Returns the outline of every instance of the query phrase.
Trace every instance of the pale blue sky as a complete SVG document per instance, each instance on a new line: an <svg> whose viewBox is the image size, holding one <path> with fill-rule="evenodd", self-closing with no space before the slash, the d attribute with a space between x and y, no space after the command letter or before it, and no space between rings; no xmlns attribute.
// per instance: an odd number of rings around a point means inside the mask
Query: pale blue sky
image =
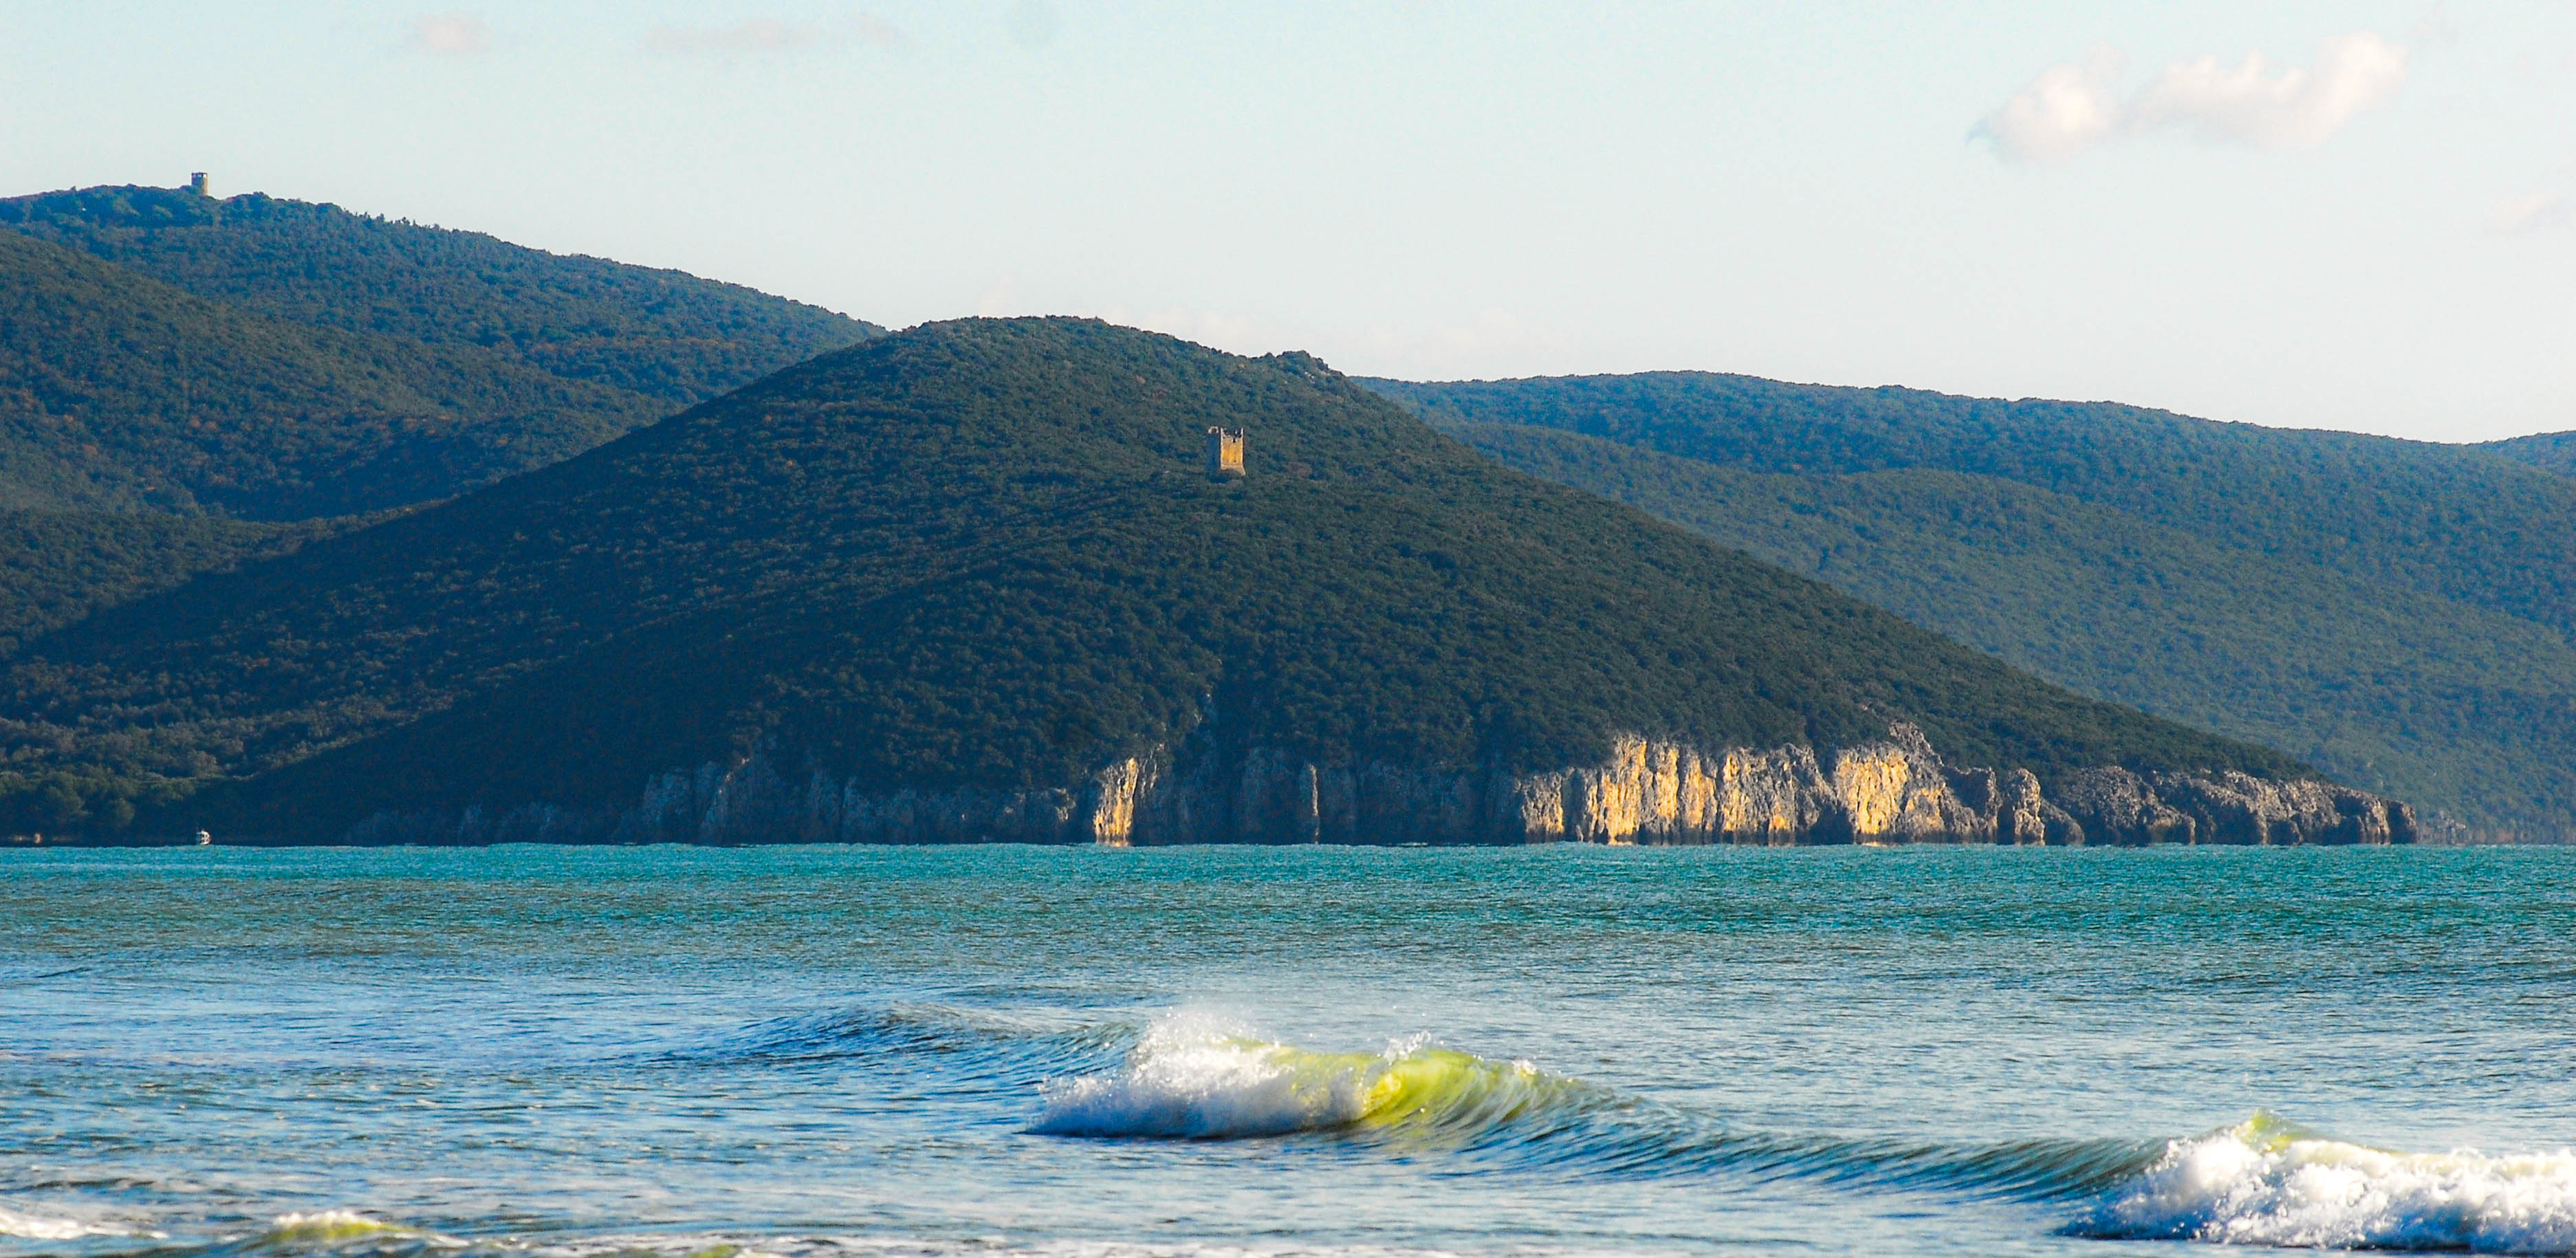
<svg viewBox="0 0 2576 1258"><path fill-rule="evenodd" d="M892 325L972 313L1096 313L1242 351L1308 348L1346 370L1421 379L1692 367L1846 384L1896 383L1987 395L2123 399L2219 418L2461 440L2576 427L2576 0L2082 3L1120 3L1109 0L906 0L512 4L0 2L0 193L213 175L218 193L258 190L744 282Z"/></svg>

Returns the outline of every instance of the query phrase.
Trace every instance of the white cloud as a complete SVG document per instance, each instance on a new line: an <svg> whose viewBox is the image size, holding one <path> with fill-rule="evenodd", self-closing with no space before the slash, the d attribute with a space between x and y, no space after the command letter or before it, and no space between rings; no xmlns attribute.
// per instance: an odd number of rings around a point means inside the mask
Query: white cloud
<svg viewBox="0 0 2576 1258"><path fill-rule="evenodd" d="M747 19L729 26L698 28L660 26L647 33L643 44L652 51L683 54L757 54L789 52L809 47L854 43L893 46L906 42L902 32L888 23L862 13L837 22L803 25L762 18Z"/></svg>
<svg viewBox="0 0 2576 1258"><path fill-rule="evenodd" d="M2121 127L2125 109L2115 89L2126 60L2116 49L2100 48L2085 63L2060 65L2046 71L1983 121L1980 129L2012 156L2034 161L2062 161L2106 139Z"/></svg>
<svg viewBox="0 0 2576 1258"><path fill-rule="evenodd" d="M2290 66L2274 74L2262 53L2250 53L2238 67L2223 67L2215 56L2172 66L2132 103L2132 116L2140 130L2170 124L2189 125L2210 139L2238 139L2269 148L2309 147L2321 143L2360 114L2391 98L2406 82L2408 51L2367 30L2322 41L2313 71Z"/></svg>
<svg viewBox="0 0 2576 1258"><path fill-rule="evenodd" d="M1982 121L1977 133L1992 139L2007 157L2038 162L2064 161L2101 144L2169 128L2188 129L2206 140L2243 142L2266 149L2312 148L2398 92L2407 80L2408 50L2370 31L2361 31L2322 40L2313 67L2277 67L2259 51L2230 66L2213 55L2170 65L2154 80L2122 100L2117 89L2122 63L2116 50L2099 50L2085 63L2052 67Z"/></svg>
<svg viewBox="0 0 2576 1258"><path fill-rule="evenodd" d="M488 26L476 15L460 11L421 17L415 21L409 43L412 48L435 56L464 57L478 55L490 49L491 37Z"/></svg>

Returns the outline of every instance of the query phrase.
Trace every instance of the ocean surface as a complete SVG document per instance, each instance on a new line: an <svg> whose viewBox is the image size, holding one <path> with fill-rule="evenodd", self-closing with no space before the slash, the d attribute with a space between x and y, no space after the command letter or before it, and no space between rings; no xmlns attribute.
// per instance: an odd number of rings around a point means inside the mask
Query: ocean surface
<svg viewBox="0 0 2576 1258"><path fill-rule="evenodd" d="M22 1255L1153 1256L2132 1254L2268 1245L2576 1253L2576 852L2557 850L1646 850L1568 846L1513 850L612 849L0 851L0 1258Z"/></svg>

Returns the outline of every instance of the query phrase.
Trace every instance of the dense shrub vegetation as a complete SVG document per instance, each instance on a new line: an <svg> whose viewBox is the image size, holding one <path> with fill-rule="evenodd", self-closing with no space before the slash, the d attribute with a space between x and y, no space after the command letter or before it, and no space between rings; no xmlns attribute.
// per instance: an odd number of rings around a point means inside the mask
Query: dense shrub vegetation
<svg viewBox="0 0 2576 1258"><path fill-rule="evenodd" d="M22 642L79 621L95 611L179 584L202 572L228 568L250 557L283 552L305 540L364 522L356 518L295 526L154 514L0 510L0 660L15 654Z"/></svg>
<svg viewBox="0 0 2576 1258"><path fill-rule="evenodd" d="M2485 443L2479 447L2504 457L2562 474L2576 475L2576 432L2552 432Z"/></svg>
<svg viewBox="0 0 2576 1258"><path fill-rule="evenodd" d="M229 568L247 560L283 554L308 541L368 522L361 518L283 525L162 514L0 510L0 663L15 655L23 643L78 622L95 611L179 585L197 574ZM171 801L184 796L189 784L157 775L141 778L109 772L93 759L55 765L22 750L0 764L0 799L19 830L130 825L136 799Z"/></svg>
<svg viewBox="0 0 2576 1258"><path fill-rule="evenodd" d="M441 497L567 457L774 369L875 333L873 327L800 304L679 274L524 249L481 236L366 218L328 207L250 196L219 202L181 190L106 188L0 201L0 246L0 507L150 510L284 520L372 510Z"/></svg>
<svg viewBox="0 0 2576 1258"><path fill-rule="evenodd" d="M424 344L478 349L558 377L593 382L681 406L705 400L797 361L854 343L880 329L819 308L678 272L527 249L484 235L353 214L335 207L250 194L219 201L174 188L104 187L0 201L0 225L90 253L198 295L296 323L383 335Z"/></svg>
<svg viewBox="0 0 2576 1258"><path fill-rule="evenodd" d="M1085 320L980 320L918 328L815 360L562 464L103 611L24 647L0 680L7 752L25 784L3 826L139 807L127 825L189 827L199 816L321 834L377 808L630 799L646 775L766 743L888 787L1054 785L1193 726L1327 760L1548 765L1598 753L1614 729L1720 744L1851 743L1909 718L1958 759L2055 773L2097 763L2300 771L2287 757L2066 693L1823 586L1608 502L1502 468L1301 355L1251 361ZM1198 465L1205 426L1248 428L1250 479L1209 484ZM249 778L214 804L171 806L168 797L198 782Z"/></svg>
<svg viewBox="0 0 2576 1258"><path fill-rule="evenodd" d="M2221 424L2121 406L1975 400L1897 389L1832 389L1730 377L1680 374L1445 385L1370 382L1514 467L1622 500L1850 592L2076 690L2286 750L2353 784L2449 811L2482 827L2548 836L2576 828L2576 482L2470 448Z"/></svg>
<svg viewBox="0 0 2576 1258"><path fill-rule="evenodd" d="M291 324L189 294L78 252L0 230L0 506L148 510L289 519L363 511L439 497L587 449L656 418L665 407L654 399L554 376L476 351Z"/></svg>

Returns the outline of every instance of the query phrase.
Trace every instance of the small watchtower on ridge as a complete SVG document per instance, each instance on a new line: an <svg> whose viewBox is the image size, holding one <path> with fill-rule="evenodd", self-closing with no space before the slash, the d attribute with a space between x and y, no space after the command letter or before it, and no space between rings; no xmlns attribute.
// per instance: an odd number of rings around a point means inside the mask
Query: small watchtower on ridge
<svg viewBox="0 0 2576 1258"><path fill-rule="evenodd" d="M1244 467L1244 430L1210 426L1206 431L1206 470L1210 479L1221 481L1243 479L1246 475Z"/></svg>
<svg viewBox="0 0 2576 1258"><path fill-rule="evenodd" d="M200 197L209 196L208 177L206 172L200 171L191 173L190 177L189 190L194 194Z"/></svg>

